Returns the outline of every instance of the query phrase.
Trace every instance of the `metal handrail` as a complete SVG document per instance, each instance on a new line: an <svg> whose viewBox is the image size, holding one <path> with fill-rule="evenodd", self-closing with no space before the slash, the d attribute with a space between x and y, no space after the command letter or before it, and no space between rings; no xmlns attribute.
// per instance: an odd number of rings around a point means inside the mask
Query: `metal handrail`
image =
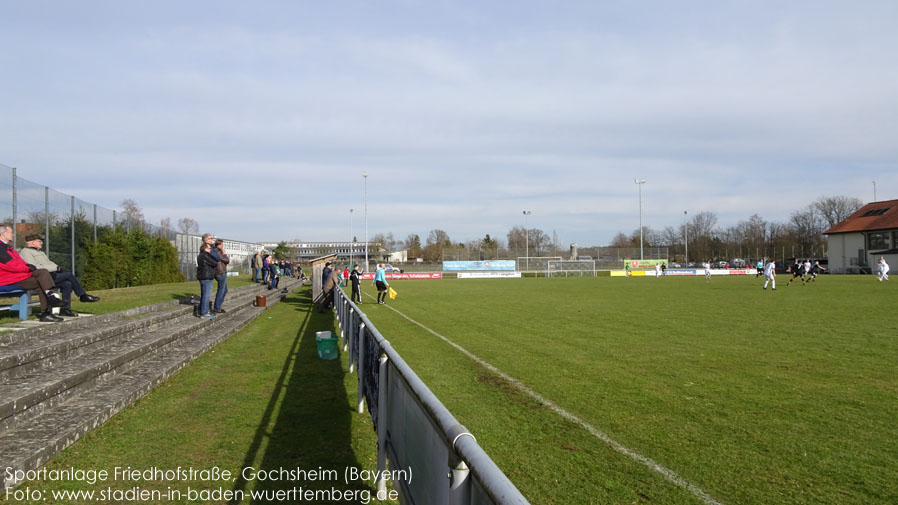
<svg viewBox="0 0 898 505"><path fill-rule="evenodd" d="M378 435L378 474L386 470L386 457L389 453L393 467L404 467L402 456L391 450L392 445L388 435L391 420L386 418L389 389L383 383L392 380L387 366L406 384L416 403L420 406L431 426L436 429L448 452L446 489L442 490L447 498L447 503L466 505L474 502L474 484L469 477L476 480L477 503L487 498L494 504L528 504L526 499L477 442L472 434L453 416L377 329L367 316L339 289L334 289L334 303L345 350L350 351L350 373L355 369L359 374L358 411L362 414L367 399L372 416ZM379 367L367 367L366 340L368 336L372 337L377 348ZM373 406L366 385L366 377L373 373L377 389ZM415 503L409 489L401 482L398 490L407 493L402 503ZM385 490L386 482L377 482L378 493ZM416 451L425 450L419 446Z"/></svg>

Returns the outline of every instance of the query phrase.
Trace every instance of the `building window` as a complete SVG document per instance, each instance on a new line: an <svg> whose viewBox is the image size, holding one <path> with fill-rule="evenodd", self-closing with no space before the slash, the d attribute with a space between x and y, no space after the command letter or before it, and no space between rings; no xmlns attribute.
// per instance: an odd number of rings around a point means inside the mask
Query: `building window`
<svg viewBox="0 0 898 505"><path fill-rule="evenodd" d="M882 215L890 209L890 207L886 207L888 208L874 209L870 210L864 213L861 217L871 217L878 216Z"/></svg>
<svg viewBox="0 0 898 505"><path fill-rule="evenodd" d="M891 232L880 232L878 233L869 233L867 236L867 247L868 251L885 250L891 248Z"/></svg>

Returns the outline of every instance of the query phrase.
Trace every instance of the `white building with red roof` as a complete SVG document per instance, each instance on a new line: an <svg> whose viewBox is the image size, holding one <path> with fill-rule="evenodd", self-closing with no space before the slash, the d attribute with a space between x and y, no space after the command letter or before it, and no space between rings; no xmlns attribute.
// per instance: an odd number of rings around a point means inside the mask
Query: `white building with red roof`
<svg viewBox="0 0 898 505"><path fill-rule="evenodd" d="M833 273L854 273L875 271L876 263L879 257L883 256L889 264L898 266L898 200L888 200L869 203L824 233L827 237L829 271Z"/></svg>

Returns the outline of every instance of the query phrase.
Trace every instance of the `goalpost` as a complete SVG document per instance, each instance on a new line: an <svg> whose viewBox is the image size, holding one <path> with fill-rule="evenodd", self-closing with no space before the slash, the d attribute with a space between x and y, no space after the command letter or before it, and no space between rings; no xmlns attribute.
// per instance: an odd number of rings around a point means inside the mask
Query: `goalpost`
<svg viewBox="0 0 898 505"><path fill-rule="evenodd" d="M552 260L547 263L546 273L547 277L596 276L595 260Z"/></svg>
<svg viewBox="0 0 898 505"><path fill-rule="evenodd" d="M516 270L520 272L545 272L550 261L563 259L559 256L554 256L552 257L517 257L516 262Z"/></svg>

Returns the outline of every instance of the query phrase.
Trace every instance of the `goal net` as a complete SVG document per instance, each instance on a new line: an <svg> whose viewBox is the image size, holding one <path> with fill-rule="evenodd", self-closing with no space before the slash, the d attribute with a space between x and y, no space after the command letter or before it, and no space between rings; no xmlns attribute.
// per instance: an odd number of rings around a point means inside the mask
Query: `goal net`
<svg viewBox="0 0 898 505"><path fill-rule="evenodd" d="M547 270L549 261L557 261L563 259L559 256L553 257L517 257L516 262L516 270L522 272L526 271L531 272L544 272Z"/></svg>
<svg viewBox="0 0 898 505"><path fill-rule="evenodd" d="M549 277L596 276L595 260L552 260L547 263L546 275Z"/></svg>

